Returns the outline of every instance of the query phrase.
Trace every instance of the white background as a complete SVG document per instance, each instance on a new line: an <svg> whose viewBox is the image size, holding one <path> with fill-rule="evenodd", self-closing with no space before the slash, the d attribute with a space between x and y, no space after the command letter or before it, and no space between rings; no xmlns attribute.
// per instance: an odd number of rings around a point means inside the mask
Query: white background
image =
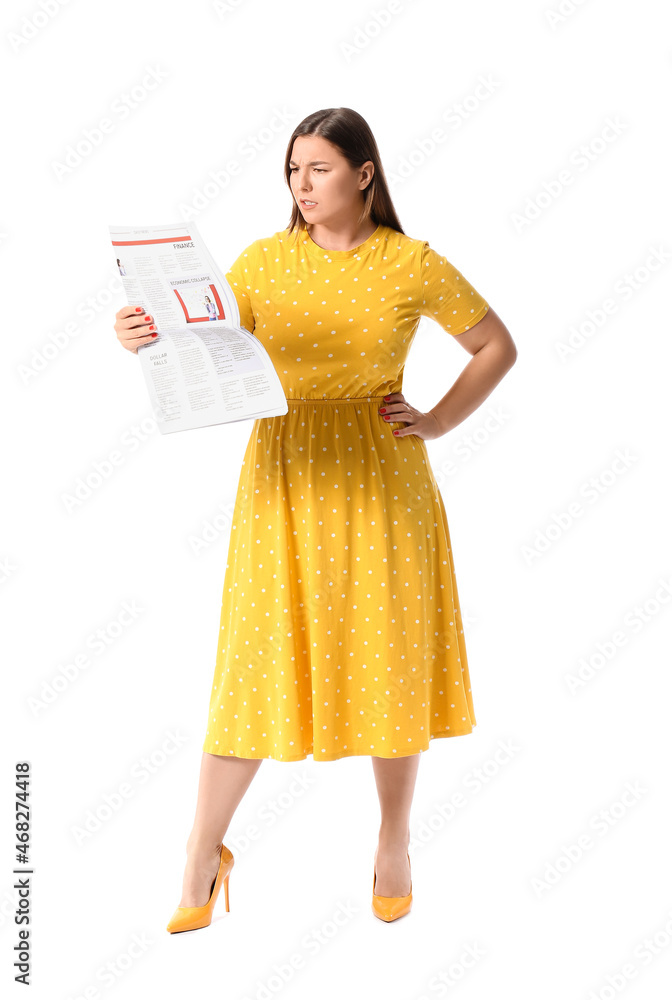
<svg viewBox="0 0 672 1000"><path fill-rule="evenodd" d="M461 1000L514 992L523 998L663 998L672 970L669 830L671 549L669 528L670 214L670 13L660 1L414 2L336 5L245 0L219 5L171 0L53 3L50 17L35 0L2 7L3 138L0 260L3 278L2 455L3 810L0 858L0 975L13 978L14 761L32 762L32 997L384 997L399 1000L442 995L434 977L444 972ZM163 437L154 429L138 361L116 343L113 314L124 304L106 226L177 221L217 170L236 160L243 169L208 194L193 217L223 270L249 242L286 227L292 205L281 167L292 128L315 110L342 105L359 111L375 133L402 226L458 266L504 320L519 349L517 363L476 414L427 447L447 505L478 725L469 737L433 741L421 761L411 821L412 914L387 926L369 910L379 808L369 759L263 763L224 838L235 854L229 914L221 896L210 928L171 936L164 929L179 899L212 681L231 508L251 421ZM469 357L435 323L423 318L406 368L403 393L414 406L427 410L443 396ZM64 499L116 450L122 462L72 509ZM74 833L126 781L134 793L82 840ZM40 712L30 705L87 648L90 659ZM113 129L59 177L58 165L106 117ZM219 518L213 539L198 556L190 543ZM86 643L97 628L114 637L98 655ZM140 609L132 625L115 628L124 602ZM134 106L124 119L113 110L133 92ZM127 957L135 935L146 943L138 958ZM264 820L271 802L281 803L278 822ZM100 972L109 962L119 973L111 986ZM153 754L154 774L132 778ZM458 792L463 802L451 818L446 803ZM460 127L445 120L460 104ZM249 825L261 835L246 846Z"/></svg>

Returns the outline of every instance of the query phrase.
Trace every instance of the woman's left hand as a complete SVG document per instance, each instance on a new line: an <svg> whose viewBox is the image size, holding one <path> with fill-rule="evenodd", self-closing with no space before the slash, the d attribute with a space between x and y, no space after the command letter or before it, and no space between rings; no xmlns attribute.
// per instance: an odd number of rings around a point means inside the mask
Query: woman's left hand
<svg viewBox="0 0 672 1000"><path fill-rule="evenodd" d="M432 412L424 413L418 410L409 404L402 393L392 393L387 400L383 401L379 409L381 420L392 423L394 421L404 422L407 426L393 430L393 436L400 437L413 434L425 440L436 438L443 435L438 420ZM385 417L389 417L389 421L385 421Z"/></svg>

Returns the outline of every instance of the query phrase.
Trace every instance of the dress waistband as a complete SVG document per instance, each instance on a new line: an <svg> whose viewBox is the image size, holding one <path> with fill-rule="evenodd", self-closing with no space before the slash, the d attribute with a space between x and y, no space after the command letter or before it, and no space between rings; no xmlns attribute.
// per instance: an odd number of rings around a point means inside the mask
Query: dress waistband
<svg viewBox="0 0 672 1000"><path fill-rule="evenodd" d="M307 398L285 397L288 404L293 404L297 403L301 404L318 403L322 404L341 403L359 403L364 402L377 403L385 398L384 394L375 396L361 396L336 398L332 397L324 398Z"/></svg>

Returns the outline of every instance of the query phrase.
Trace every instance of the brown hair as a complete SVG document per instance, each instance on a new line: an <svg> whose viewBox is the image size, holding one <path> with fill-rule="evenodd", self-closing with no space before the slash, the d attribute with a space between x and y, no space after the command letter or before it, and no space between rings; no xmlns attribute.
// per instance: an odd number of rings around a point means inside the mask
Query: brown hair
<svg viewBox="0 0 672 1000"><path fill-rule="evenodd" d="M391 198L375 138L368 124L362 116L350 108L328 108L313 113L302 120L292 133L287 148L284 167L285 180L291 192L291 178L290 162L294 140L299 136L321 136L335 146L355 169L367 161L372 161L374 168L373 177L364 192L362 212L358 220L359 224L370 217L375 223L384 225L404 234ZM293 208L287 229L290 233L296 229L296 235L306 228L305 220L294 198Z"/></svg>

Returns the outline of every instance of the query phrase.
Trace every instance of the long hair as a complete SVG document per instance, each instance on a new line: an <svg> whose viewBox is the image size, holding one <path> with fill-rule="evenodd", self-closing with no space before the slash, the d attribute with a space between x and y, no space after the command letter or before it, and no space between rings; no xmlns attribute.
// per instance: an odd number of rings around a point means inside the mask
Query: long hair
<svg viewBox="0 0 672 1000"><path fill-rule="evenodd" d="M389 191L376 141L368 124L362 116L352 109L343 107L324 109L313 113L301 121L293 131L287 147L284 166L285 180L291 192L291 177L290 162L294 140L299 136L321 136L335 146L354 168L360 167L367 161L372 161L374 168L373 177L364 192L362 211L358 220L360 224L370 217L375 223L384 225L404 234ZM303 217L295 198L287 230L296 234L307 228Z"/></svg>

